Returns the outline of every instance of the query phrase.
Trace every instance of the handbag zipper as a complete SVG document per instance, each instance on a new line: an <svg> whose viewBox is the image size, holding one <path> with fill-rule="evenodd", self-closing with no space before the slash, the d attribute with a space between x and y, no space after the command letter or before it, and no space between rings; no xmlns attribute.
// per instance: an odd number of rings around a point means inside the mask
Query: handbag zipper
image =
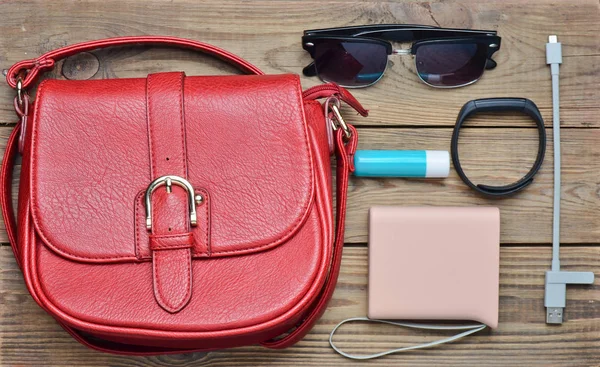
<svg viewBox="0 0 600 367"><path fill-rule="evenodd" d="M364 117L368 116L368 112L353 95L344 88L332 83L328 83L321 85L315 86L308 89L303 92L303 98L306 100L314 100L322 98L326 98L334 95L346 103Z"/></svg>

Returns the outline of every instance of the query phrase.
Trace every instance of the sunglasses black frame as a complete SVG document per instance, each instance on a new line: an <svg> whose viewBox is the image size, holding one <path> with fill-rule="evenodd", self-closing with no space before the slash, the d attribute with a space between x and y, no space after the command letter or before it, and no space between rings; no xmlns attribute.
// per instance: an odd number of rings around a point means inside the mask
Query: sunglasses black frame
<svg viewBox="0 0 600 367"><path fill-rule="evenodd" d="M386 24L382 25L373 25L305 30L302 39L302 46L314 60L315 46L319 42L335 40L349 42L375 43L384 46L388 55L400 54L410 54L415 55L420 46L435 44L452 44L473 43L485 45L487 58L485 68L487 70L495 68L497 64L492 58L493 54L500 49L501 38L496 31L446 28L422 25L403 25ZM303 69L304 76L315 76L319 75L313 61ZM410 49L395 50L390 41L401 42L413 42ZM371 84L353 87L366 87L376 83L379 79ZM428 85L435 86L423 81Z"/></svg>
<svg viewBox="0 0 600 367"><path fill-rule="evenodd" d="M404 24L382 24L380 25L369 25L340 27L306 30L304 32L304 36L317 35L328 35L356 37L369 35L368 37L400 42L405 42L442 37L452 37L475 35L481 36L488 35L492 36L497 35L497 31L493 30L479 30L451 28L444 28L435 26ZM390 33L395 31L400 32L399 34ZM443 36L442 33L448 34Z"/></svg>

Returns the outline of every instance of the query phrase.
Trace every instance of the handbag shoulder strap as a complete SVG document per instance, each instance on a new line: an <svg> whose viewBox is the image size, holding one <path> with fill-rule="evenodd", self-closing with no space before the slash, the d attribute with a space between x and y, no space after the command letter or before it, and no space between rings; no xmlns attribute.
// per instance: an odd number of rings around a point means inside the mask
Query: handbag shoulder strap
<svg viewBox="0 0 600 367"><path fill-rule="evenodd" d="M0 172L0 188L1 192L0 199L2 214L4 220L8 238L10 243L18 265L21 269L21 261L20 252L17 243L17 230L16 221L13 208L12 195L12 175L17 156L19 152L18 145L19 137L21 129L21 122L19 122L13 130L7 142Z"/></svg>
<svg viewBox="0 0 600 367"><path fill-rule="evenodd" d="M354 156L358 141L356 128L348 124L351 133L348 141L344 141L345 137L341 128L336 131L336 156L337 160L336 181L336 217L335 234L331 266L325 285L317 302L306 317L290 332L286 335L280 338L262 342L261 345L269 348L278 349L289 347L302 339L311 329L314 324L321 316L324 312L331 297L332 297L340 270L344 240L345 219L349 176L354 170Z"/></svg>
<svg viewBox="0 0 600 367"><path fill-rule="evenodd" d="M42 72L48 71L53 69L57 61L74 55L78 53L91 51L103 48L119 46L142 45L151 45L164 46L188 49L209 54L219 58L235 66L247 74L265 75L260 69L238 56L220 48L206 43L183 38L163 36L133 36L129 37L118 37L79 43L60 48L46 53L34 59L24 60L13 65L8 71L6 77L8 83L12 88L16 88L21 77L21 88L25 89L35 83Z"/></svg>

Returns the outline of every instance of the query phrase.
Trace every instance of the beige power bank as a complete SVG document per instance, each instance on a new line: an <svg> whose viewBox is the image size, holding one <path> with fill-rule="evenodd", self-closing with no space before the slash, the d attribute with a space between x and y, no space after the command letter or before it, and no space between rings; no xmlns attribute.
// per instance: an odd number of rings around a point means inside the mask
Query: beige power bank
<svg viewBox="0 0 600 367"><path fill-rule="evenodd" d="M382 206L371 208L369 216L369 266L368 317L372 319L407 320L468 320L481 322L494 329L498 326L500 217L498 208L486 207L405 207Z"/></svg>

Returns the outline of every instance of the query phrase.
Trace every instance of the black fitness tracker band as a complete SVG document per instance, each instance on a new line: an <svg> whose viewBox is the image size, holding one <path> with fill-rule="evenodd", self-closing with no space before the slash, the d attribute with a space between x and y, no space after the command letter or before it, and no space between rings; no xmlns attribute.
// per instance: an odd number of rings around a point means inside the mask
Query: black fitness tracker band
<svg viewBox="0 0 600 367"><path fill-rule="evenodd" d="M490 98L469 101L462 108L459 113L453 132L451 143L451 155L454 167L462 181L474 190L484 195L492 197L499 197L511 195L523 189L533 182L533 178L540 168L544 159L546 146L546 134L543 119L537 106L531 100L523 98ZM516 182L505 186L493 186L481 184L476 185L468 179L461 167L458 154L458 146L459 132L462 125L466 119L474 114L482 112L497 112L500 111L514 111L523 113L529 116L535 120L539 134L539 146L536 160L531 169L525 176Z"/></svg>

